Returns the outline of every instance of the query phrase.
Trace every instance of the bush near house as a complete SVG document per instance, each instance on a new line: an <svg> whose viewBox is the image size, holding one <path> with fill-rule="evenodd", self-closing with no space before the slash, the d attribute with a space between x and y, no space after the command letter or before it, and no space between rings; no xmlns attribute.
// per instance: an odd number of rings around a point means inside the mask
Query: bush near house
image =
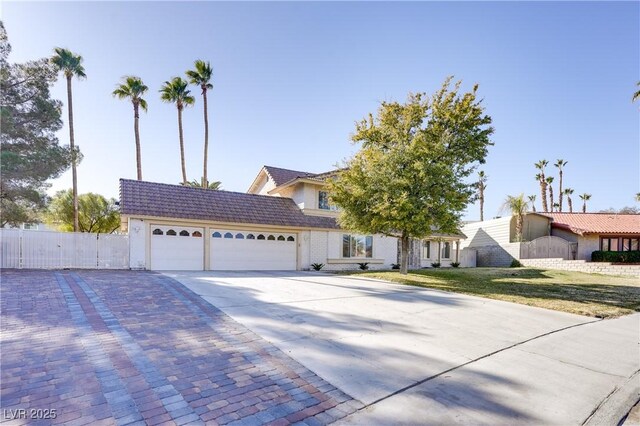
<svg viewBox="0 0 640 426"><path fill-rule="evenodd" d="M627 251L623 252L615 251L593 251L590 259L594 262L601 262L624 263L640 263L640 251Z"/></svg>

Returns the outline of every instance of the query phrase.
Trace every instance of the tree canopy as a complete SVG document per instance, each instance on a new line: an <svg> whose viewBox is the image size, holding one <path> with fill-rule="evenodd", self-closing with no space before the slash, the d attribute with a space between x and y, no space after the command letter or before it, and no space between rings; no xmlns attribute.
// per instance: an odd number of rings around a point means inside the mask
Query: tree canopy
<svg viewBox="0 0 640 426"><path fill-rule="evenodd" d="M39 212L45 207L47 180L57 177L70 167L72 158L70 147L59 145L56 133L62 126L61 115L61 102L51 98L49 89L57 79L56 67L45 58L20 64L9 64L8 57L11 49L4 26L0 23L0 115L2 131L0 135L0 160L2 171L0 179L0 198L2 213L0 225L36 222Z"/></svg>
<svg viewBox="0 0 640 426"><path fill-rule="evenodd" d="M336 178L329 183L331 201L340 207L339 222L343 228L359 232L399 236L402 242L401 271L406 274L409 238L426 238L434 232L453 233L457 232L462 212L476 193L476 185L467 179L485 159L493 130L490 116L486 115L477 94L477 84L470 92L460 93L461 81L452 85L449 77L437 92L430 97L423 93L410 94L404 104L397 102L382 102L375 118L371 113L368 118L356 123L356 129L351 138L353 142L362 144L361 149L344 163Z"/></svg>
<svg viewBox="0 0 640 426"><path fill-rule="evenodd" d="M120 227L120 216L118 207L115 199L106 199L103 195L92 193L81 194L78 198L79 210L79 232L107 233L112 233ZM64 190L56 193L51 202L45 216L47 222L58 227L61 231L73 231L73 196L71 190Z"/></svg>

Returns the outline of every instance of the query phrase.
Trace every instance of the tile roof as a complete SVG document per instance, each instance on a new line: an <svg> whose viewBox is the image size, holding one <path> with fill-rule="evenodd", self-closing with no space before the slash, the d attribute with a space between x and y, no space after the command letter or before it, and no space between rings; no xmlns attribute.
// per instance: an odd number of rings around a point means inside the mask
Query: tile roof
<svg viewBox="0 0 640 426"><path fill-rule="evenodd" d="M340 229L334 218L304 215L291 198L259 195L217 190L209 190L200 188L124 179L120 179L120 209L122 214L132 216L138 215L182 219L191 219L221 222L300 227L307 228Z"/></svg>
<svg viewBox="0 0 640 426"><path fill-rule="evenodd" d="M572 232L580 235L589 234L640 234L640 215L636 214L589 213L538 213L552 219L551 227L566 229Z"/></svg>
<svg viewBox="0 0 640 426"><path fill-rule="evenodd" d="M297 171L286 169L270 166L265 165L264 168L269 175L274 181L277 187L281 185L297 178L307 177L311 177L317 174L307 172Z"/></svg>

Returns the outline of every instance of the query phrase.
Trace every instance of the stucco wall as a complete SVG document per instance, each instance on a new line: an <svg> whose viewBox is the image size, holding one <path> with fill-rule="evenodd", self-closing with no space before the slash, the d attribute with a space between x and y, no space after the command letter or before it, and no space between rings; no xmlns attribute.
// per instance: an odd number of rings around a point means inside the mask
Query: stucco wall
<svg viewBox="0 0 640 426"><path fill-rule="evenodd" d="M466 239L461 241L461 249L468 247L479 247L506 244L510 243L510 226L511 216L502 218L467 224L463 226L462 231L467 237Z"/></svg>
<svg viewBox="0 0 640 426"><path fill-rule="evenodd" d="M363 258L354 259L342 257L342 237L345 232L341 231L309 231L308 262L301 265L301 269L309 269L312 263L321 263L325 264L323 270L345 270L358 269L358 263L367 262L370 269L391 269L391 264L396 263L397 238L387 237L376 235L373 238L373 256L371 259ZM301 253L301 259L306 258Z"/></svg>
<svg viewBox="0 0 640 426"><path fill-rule="evenodd" d="M129 264L131 269L146 269L146 247L148 227L144 221L139 219L129 219L128 222L129 248Z"/></svg>
<svg viewBox="0 0 640 426"><path fill-rule="evenodd" d="M550 222L548 218L534 214L528 214L524 217L523 224L523 241L532 241L540 237L549 235ZM511 232L510 236L511 242L515 242L515 219L512 219L510 226Z"/></svg>
<svg viewBox="0 0 640 426"><path fill-rule="evenodd" d="M591 256L592 252L600 249L600 240L599 235L593 235L588 235L578 237L578 250L576 256L576 260L582 260L591 261Z"/></svg>

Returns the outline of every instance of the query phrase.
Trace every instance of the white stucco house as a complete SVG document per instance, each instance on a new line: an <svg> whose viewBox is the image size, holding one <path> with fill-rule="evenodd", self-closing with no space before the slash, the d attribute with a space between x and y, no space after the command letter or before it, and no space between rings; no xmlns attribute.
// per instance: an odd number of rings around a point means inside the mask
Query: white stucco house
<svg viewBox="0 0 640 426"><path fill-rule="evenodd" d="M130 267L138 269L163 270L308 270L313 263L323 263L326 270L356 269L359 263L367 262L370 269L388 269L398 261L398 239L381 235L359 235L341 229L336 221L338 213L329 203L324 182L333 172L317 174L265 166L259 172L246 193L209 190L198 188L124 179L120 180L120 206L124 231L128 231L130 248ZM464 236L458 235L437 235L437 241L420 243L419 262L414 267L426 266L439 258L444 267L457 258L456 244Z"/></svg>

